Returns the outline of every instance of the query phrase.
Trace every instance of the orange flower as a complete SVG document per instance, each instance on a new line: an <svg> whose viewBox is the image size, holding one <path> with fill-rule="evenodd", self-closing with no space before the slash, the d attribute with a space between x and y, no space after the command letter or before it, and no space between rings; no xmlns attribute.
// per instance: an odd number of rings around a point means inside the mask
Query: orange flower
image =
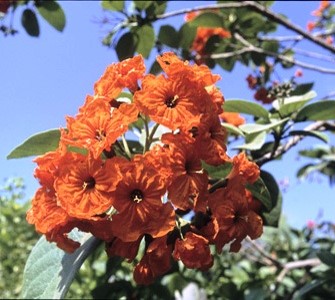
<svg viewBox="0 0 335 300"><path fill-rule="evenodd" d="M229 180L237 176L239 176L242 183L243 182L253 183L259 178L260 172L259 167L255 163L248 160L244 152L242 152L237 155L233 157L233 168L231 172L228 176Z"/></svg>
<svg viewBox="0 0 335 300"><path fill-rule="evenodd" d="M143 237L141 235L136 241L130 242L125 242L118 238L114 237L110 242L106 243L106 251L109 257L115 256L119 256L128 260L128 262L132 262L135 258L138 252L139 247L141 241Z"/></svg>
<svg viewBox="0 0 335 300"><path fill-rule="evenodd" d="M196 36L193 42L191 49L201 55L205 55L206 54L206 50L205 48L206 44L211 37L213 36L217 36L221 38L230 38L231 36L230 32L222 28L218 27L198 27L197 30Z"/></svg>
<svg viewBox="0 0 335 300"><path fill-rule="evenodd" d="M307 31L311 32L316 26L316 22L312 21L309 21L307 24Z"/></svg>
<svg viewBox="0 0 335 300"><path fill-rule="evenodd" d="M225 122L231 124L235 126L239 126L245 123L245 118L243 118L240 114L232 112L224 112L219 115L219 117Z"/></svg>
<svg viewBox="0 0 335 300"><path fill-rule="evenodd" d="M134 93L138 89L138 85L137 81L143 77L145 71L145 67L143 59L141 55L140 55L124 60L121 62L108 66L105 72L98 81L94 85L95 94L97 95L106 97L111 100L117 97L120 93L122 89L127 87L130 91Z"/></svg>
<svg viewBox="0 0 335 300"><path fill-rule="evenodd" d="M184 138L182 135L164 134L162 137L162 142L168 145L171 152L172 167L172 171L174 175L172 183L168 186L168 197L174 206L182 210L194 209L196 211L205 211L206 207L205 196L207 192L208 180L208 175L202 168L201 162L196 148L191 144L186 143Z"/></svg>
<svg viewBox="0 0 335 300"><path fill-rule="evenodd" d="M192 232L187 232L183 240L177 239L175 243L175 247L173 253L173 258L176 260L181 260L186 267L193 269L198 269L202 271L208 270L213 264L213 258L210 251L208 240L203 237Z"/></svg>
<svg viewBox="0 0 335 300"><path fill-rule="evenodd" d="M128 130L128 125L136 120L138 115L138 111L134 104L120 103L117 105L116 101L109 103L105 101L105 98L89 98L76 118L67 117L67 125L68 131L62 130L61 142L81 148L88 149L93 155L94 159L98 158L103 151L111 151L112 146L120 136Z"/></svg>
<svg viewBox="0 0 335 300"><path fill-rule="evenodd" d="M228 186L217 190L212 194L209 200L209 205L214 217L217 221L220 229L214 241L219 251L220 252L225 243L233 242L230 246L230 251L234 252L238 252L241 246L241 242L247 235L254 239L259 237L263 231L263 225L261 217L248 207L248 202L246 198L243 186L236 185L229 185L228 181Z"/></svg>
<svg viewBox="0 0 335 300"><path fill-rule="evenodd" d="M144 255L141 260L136 266L134 270L134 278L138 285L139 284L147 285L152 283L157 277L162 275L166 273L171 267L171 262L172 244L167 245L167 236L166 236L153 240L149 245Z"/></svg>
<svg viewBox="0 0 335 300"><path fill-rule="evenodd" d="M203 94L206 92L203 90L199 90L198 86L185 78L180 77L178 80L174 79L173 80L167 79L161 75L157 77L148 74L143 81L141 90L135 93L134 100L140 111L149 116L152 120L169 128L175 130L188 123L190 119L198 117L204 105L204 99Z"/></svg>
<svg viewBox="0 0 335 300"><path fill-rule="evenodd" d="M54 186L57 194L58 202L72 217L85 218L89 219L108 210L112 206L113 202L110 192L115 190L120 178L116 165L124 160L116 157L108 160L104 163L99 159L93 160L91 156L86 156L76 153L69 153L67 157L67 162L59 165L59 174L55 181Z"/></svg>
<svg viewBox="0 0 335 300"><path fill-rule="evenodd" d="M57 204L57 200L56 196L54 192L50 191L46 188L40 187L36 192L32 200L32 207L28 211L26 216L28 223L35 225L36 230L40 233L44 234L54 229L57 225L62 224L67 222L70 218L67 212L61 207Z"/></svg>
<svg viewBox="0 0 335 300"><path fill-rule="evenodd" d="M221 124L218 115L208 115L203 117L202 122L202 126L198 128L198 134L196 143L199 148L200 158L204 160L207 163L213 165L218 165L230 160L226 153L226 142L227 134L224 128Z"/></svg>
<svg viewBox="0 0 335 300"><path fill-rule="evenodd" d="M141 235L148 234L155 238L163 236L173 229L175 224L175 216L174 211L170 203L163 203L162 198L166 191L166 182L163 181L164 177L160 176L158 170L145 166L140 162L125 163L122 169L122 176L115 190L111 194L111 198L114 199L113 206L118 213L112 216L112 223L116 225L113 228L113 234L125 242L131 242L137 240Z"/></svg>

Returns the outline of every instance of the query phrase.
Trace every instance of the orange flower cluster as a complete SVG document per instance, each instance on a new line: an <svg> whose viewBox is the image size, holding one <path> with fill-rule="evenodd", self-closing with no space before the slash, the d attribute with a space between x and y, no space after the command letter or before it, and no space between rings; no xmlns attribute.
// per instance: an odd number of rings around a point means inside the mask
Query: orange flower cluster
<svg viewBox="0 0 335 300"><path fill-rule="evenodd" d="M214 264L210 245L215 245L219 253L225 244L230 243L230 251L238 251L244 238L248 236L254 240L262 234L262 220L259 214L260 205L252 205L252 197L245 187L259 179L259 170L257 165L249 161L243 152L230 159L226 152L226 133L220 122L224 98L215 84L220 78L212 74L207 66L190 65L171 53L166 53L156 58L165 73L157 76L145 73L145 64L140 55L109 66L94 86L94 96L89 96L75 117L67 117L67 127L61 130L59 148L35 159L37 166L34 174L41 184L32 201L32 206L27 214L28 222L35 225L37 231L66 251L73 252L81 245L70 238L69 233L75 228L90 233L105 242L107 254L121 256L130 262L139 259L134 269L134 279L139 284L150 284L158 277L169 271L173 260L183 262L185 267L206 270ZM133 124L141 120L146 123L147 133L143 154L131 152L124 135ZM214 189L209 184L209 176L202 166L202 161L215 166L225 164L233 165L224 185ZM153 144L154 132L149 130L149 120L168 129L160 138L159 143ZM125 98L123 93L126 88L131 98ZM188 213L192 213L190 219L182 219ZM144 248L144 253L138 250Z"/></svg>

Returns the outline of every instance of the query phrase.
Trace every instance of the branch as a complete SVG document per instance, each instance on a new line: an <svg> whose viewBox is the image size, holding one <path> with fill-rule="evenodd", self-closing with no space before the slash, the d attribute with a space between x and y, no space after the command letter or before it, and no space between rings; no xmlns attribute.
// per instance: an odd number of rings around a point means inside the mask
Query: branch
<svg viewBox="0 0 335 300"><path fill-rule="evenodd" d="M241 2L235 2L214 4L212 5L200 6L188 9L184 9L155 16L154 20L163 19L188 13L196 11L201 11L213 9L218 9L239 8L246 7L259 13L271 20L286 27L286 28L299 34L305 38L322 47L323 48L335 53L335 47L326 43L323 39L308 33L301 28L292 23L283 17L279 15L274 13L263 6L253 1L243 1Z"/></svg>
<svg viewBox="0 0 335 300"><path fill-rule="evenodd" d="M276 279L276 282L282 282L285 276L289 271L293 269L306 267L308 266L312 267L320 265L321 263L320 259L316 258L312 258L312 259L299 260L297 261L289 262L283 265L283 268L279 274Z"/></svg>
<svg viewBox="0 0 335 300"><path fill-rule="evenodd" d="M251 52L255 52L273 57L281 61L283 61L289 63L308 69L320 72L322 73L335 74L335 69L329 69L320 67L310 64L309 64L289 58L284 55L269 51L263 49L255 46L242 37L239 33L234 33L234 37L247 47L246 49ZM217 54L216 53L215 58L221 58L220 55L222 54ZM213 58L213 54L209 57Z"/></svg>
<svg viewBox="0 0 335 300"><path fill-rule="evenodd" d="M285 153L291 148L296 145L299 141L303 139L305 136L298 135L293 137L285 144L279 147L278 148L273 154L269 152L262 157L254 161L260 166L280 156ZM328 123L324 121L318 121L304 128L305 131L308 131L319 130L326 127Z"/></svg>

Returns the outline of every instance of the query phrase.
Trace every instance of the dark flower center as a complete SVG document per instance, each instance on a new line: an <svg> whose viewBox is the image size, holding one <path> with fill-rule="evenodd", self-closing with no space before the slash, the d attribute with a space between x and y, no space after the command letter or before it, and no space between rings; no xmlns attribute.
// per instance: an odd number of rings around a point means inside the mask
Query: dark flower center
<svg viewBox="0 0 335 300"><path fill-rule="evenodd" d="M89 177L89 178L85 180L82 186L84 190L89 189L90 189L94 188L95 184L96 183L94 178L93 177Z"/></svg>
<svg viewBox="0 0 335 300"><path fill-rule="evenodd" d="M130 195L131 200L137 203L140 203L143 199L144 198L143 195L142 191L138 189L136 189L132 191Z"/></svg>
<svg viewBox="0 0 335 300"><path fill-rule="evenodd" d="M176 95L175 96L167 98L165 101L165 105L170 108L174 108L176 106L179 99L179 97L180 96Z"/></svg>
<svg viewBox="0 0 335 300"><path fill-rule="evenodd" d="M102 141L106 136L106 134L104 130L99 129L97 130L96 131L95 137L98 141Z"/></svg>

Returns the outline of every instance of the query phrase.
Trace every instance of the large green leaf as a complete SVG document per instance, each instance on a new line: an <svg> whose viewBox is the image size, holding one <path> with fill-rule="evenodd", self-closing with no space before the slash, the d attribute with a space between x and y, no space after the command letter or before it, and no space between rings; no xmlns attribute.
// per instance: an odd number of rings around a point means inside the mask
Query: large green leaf
<svg viewBox="0 0 335 300"><path fill-rule="evenodd" d="M52 26L57 30L59 31L63 31L65 24L66 21L64 12L61 7L56 1L52 1L48 0L49 1L40 1L36 6L41 16Z"/></svg>
<svg viewBox="0 0 335 300"><path fill-rule="evenodd" d="M265 142L266 138L266 134L265 130L254 134L250 134L246 136L246 143L242 145L241 145L234 147L238 149L253 150L257 150L261 149L261 148Z"/></svg>
<svg viewBox="0 0 335 300"><path fill-rule="evenodd" d="M25 266L23 278L23 285L21 294L21 298L26 299L63 299L73 280L76 273L90 253L99 245L100 241L90 235L85 233L80 234L78 232L77 237L82 244L83 245L73 253L69 255L57 247L54 243L49 243L43 236L40 239L32 250Z"/></svg>
<svg viewBox="0 0 335 300"><path fill-rule="evenodd" d="M252 193L252 195L260 201L262 202L262 203L269 212L271 210L273 205L272 203L272 199L268 189L265 184L261 177L254 183L252 184L247 184L246 188Z"/></svg>
<svg viewBox="0 0 335 300"><path fill-rule="evenodd" d="M264 118L267 119L269 114L267 110L262 106L256 103L244 100L226 100L223 106L223 110L226 112L235 112L247 114L255 116L260 118Z"/></svg>
<svg viewBox="0 0 335 300"><path fill-rule="evenodd" d="M179 34L180 46L182 48L188 50L191 46L196 35L197 28L192 26L187 22L182 25L178 33Z"/></svg>
<svg viewBox="0 0 335 300"><path fill-rule="evenodd" d="M60 138L60 131L61 130L57 129L50 130L38 133L30 137L26 140L20 145L11 151L7 158L8 159L19 158L31 156L41 155L49 151L56 150L58 146Z"/></svg>
<svg viewBox="0 0 335 300"><path fill-rule="evenodd" d="M126 33L120 37L115 48L119 61L132 57L134 55L136 47L136 40L135 36L132 32L128 32Z"/></svg>
<svg viewBox="0 0 335 300"><path fill-rule="evenodd" d="M288 116L295 112L296 112L309 101L314 98L316 97L316 93L313 91L311 91L303 95L298 96L294 96L280 100L274 100L272 104L275 109L278 110L282 117Z"/></svg>
<svg viewBox="0 0 335 300"><path fill-rule="evenodd" d="M141 54L147 59L154 45L155 41L155 35L154 30L152 26L148 24L142 25L144 26L139 27L137 31L136 32L138 38L138 42L136 47L136 51Z"/></svg>
<svg viewBox="0 0 335 300"><path fill-rule="evenodd" d="M269 124L244 124L239 126L240 129L247 134L253 134L258 133L263 131L267 131L270 129L272 129L286 122L287 122L288 118L286 118L282 120L276 120Z"/></svg>
<svg viewBox="0 0 335 300"><path fill-rule="evenodd" d="M227 162L221 165L217 166L213 166L208 164L203 161L202 162L202 166L208 173L209 177L216 179L222 179L226 177L230 172L232 168L232 163Z"/></svg>
<svg viewBox="0 0 335 300"><path fill-rule="evenodd" d="M335 254L332 253L328 251L324 250L320 250L317 254L318 258L325 264L331 267L335 268Z"/></svg>
<svg viewBox="0 0 335 300"><path fill-rule="evenodd" d="M261 170L261 172L260 176L268 190L270 195L271 195L271 201L272 203L271 210L267 212L263 212L262 215L264 221L264 225L270 226L277 227L279 222L280 217L282 208L282 196L280 190L276 181L273 176L269 173L263 170Z"/></svg>
<svg viewBox="0 0 335 300"><path fill-rule="evenodd" d="M173 48L177 48L179 43L179 37L178 33L175 29L175 28L169 25L164 25L160 27L160 28L158 36L158 40L163 44L164 44Z"/></svg>
<svg viewBox="0 0 335 300"><path fill-rule="evenodd" d="M222 127L224 127L229 133L239 136L239 135L244 136L244 133L237 127L229 123L221 123Z"/></svg>
<svg viewBox="0 0 335 300"><path fill-rule="evenodd" d="M296 86L296 87L292 93L290 94L293 96L301 95L305 94L311 90L314 84L313 82L310 83L300 84Z"/></svg>
<svg viewBox="0 0 335 300"><path fill-rule="evenodd" d="M223 22L223 18L216 13L212 12L204 12L206 13L202 13L195 18L190 22L189 22L191 26L196 26L196 27L200 26L211 27L222 27L224 26Z"/></svg>
<svg viewBox="0 0 335 300"><path fill-rule="evenodd" d="M28 8L26 8L23 12L21 17L21 21L22 25L26 31L30 36L38 37L40 32L39 27L38 21L36 15L34 11Z"/></svg>
<svg viewBox="0 0 335 300"><path fill-rule="evenodd" d="M313 120L311 121L320 120L334 120L335 118L335 101L333 100L327 100L323 101L319 101L308 105L300 109L296 117L296 121L300 121Z"/></svg>

